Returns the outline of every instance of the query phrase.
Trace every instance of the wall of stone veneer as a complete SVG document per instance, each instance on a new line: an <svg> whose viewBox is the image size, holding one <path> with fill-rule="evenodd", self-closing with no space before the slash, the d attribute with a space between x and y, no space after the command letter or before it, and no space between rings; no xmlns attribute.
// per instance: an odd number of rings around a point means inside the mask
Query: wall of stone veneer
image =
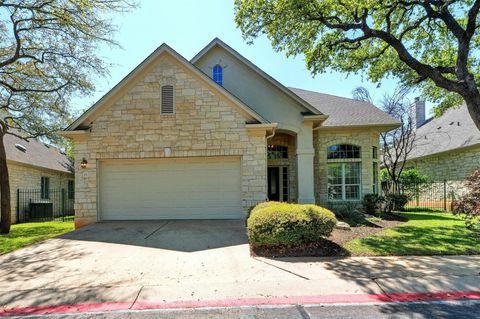
<svg viewBox="0 0 480 319"><path fill-rule="evenodd" d="M315 194L317 204L322 205L332 204L328 202L327 173L327 166L328 162L335 162L335 160L327 160L327 148L332 145L339 144L353 144L361 147L361 192L360 201L365 194L373 193L373 168L372 147L376 146L379 151L379 133L369 129L323 129L314 131L314 144L315 152L314 163L315 185Z"/></svg>
<svg viewBox="0 0 480 319"><path fill-rule="evenodd" d="M246 120L252 120L230 101L215 91L211 87L169 55L164 54L156 64L131 88L110 106L93 122L90 133L86 140L77 142L75 158L77 170L75 211L77 227L97 221L97 169L102 159L119 159L160 158L165 157L165 148L171 148L171 157L214 156L241 156L243 208L245 215L250 207L266 198L266 147L265 132L246 129ZM174 85L175 93L176 111L175 115L160 115L160 87L165 84ZM79 164L85 157L88 161L87 168L81 169Z"/></svg>
<svg viewBox="0 0 480 319"><path fill-rule="evenodd" d="M74 175L69 173L56 171L9 161L7 164L9 173L11 196L11 213L12 223L17 223L17 217L16 211L17 207L17 189L33 189L40 190L41 184L41 177L50 177L50 189L65 189L67 192L68 184L68 180L74 180Z"/></svg>

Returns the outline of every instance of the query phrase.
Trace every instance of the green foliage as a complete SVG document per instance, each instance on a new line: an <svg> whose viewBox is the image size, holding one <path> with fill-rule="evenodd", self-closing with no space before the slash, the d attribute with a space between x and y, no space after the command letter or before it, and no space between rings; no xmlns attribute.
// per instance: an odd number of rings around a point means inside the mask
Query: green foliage
<svg viewBox="0 0 480 319"><path fill-rule="evenodd" d="M378 212L381 207L382 203L384 203L385 199L383 196L376 194L366 194L363 199L362 203L365 213L373 215L374 214Z"/></svg>
<svg viewBox="0 0 480 319"><path fill-rule="evenodd" d="M465 186L467 188L467 192L460 199L456 200L453 204L453 213L458 215L462 217L465 221L468 228L474 229L477 228L480 232L480 169L473 173L467 179Z"/></svg>
<svg viewBox="0 0 480 319"><path fill-rule="evenodd" d="M352 202L343 202L341 203L329 203L327 207L330 210L335 214L336 218L344 222L348 223L351 227L368 224L368 222L365 218L364 214L359 210L359 204Z"/></svg>
<svg viewBox="0 0 480 319"><path fill-rule="evenodd" d="M400 211L404 210L405 206L408 202L409 199L407 195L401 194L387 194L385 197L385 211L389 213L393 211Z"/></svg>
<svg viewBox="0 0 480 319"><path fill-rule="evenodd" d="M291 246L304 244L318 241L324 236L328 236L332 231L337 222L333 213L327 209L314 205L309 205L293 204L274 202L267 202L260 204L253 208L247 221L247 230L250 243L253 247L261 245L284 245Z"/></svg>
<svg viewBox="0 0 480 319"><path fill-rule="evenodd" d="M408 168L410 169L403 170L401 174L400 175L399 180L400 182L403 187L410 187L421 184L425 183L428 181L428 177L416 169L414 168Z"/></svg>
<svg viewBox="0 0 480 319"><path fill-rule="evenodd" d="M418 87L423 95L435 103L439 103L438 112L461 102L460 91L445 87L457 81L455 69L459 52L465 50L465 41L461 44L456 38L466 34L469 10L473 7L474 0L456 1L402 1L390 0L386 1L328 0L317 1L307 0L235 0L235 19L244 36L250 41L259 36L265 34L276 51L283 51L288 56L304 55L308 69L314 74L323 73L330 70L349 73L363 73L374 83L393 76L399 79L402 84ZM476 19L473 19L473 33L467 44L467 61L463 64L478 84L480 74L479 44L480 40ZM471 11L477 15L478 7Z"/></svg>

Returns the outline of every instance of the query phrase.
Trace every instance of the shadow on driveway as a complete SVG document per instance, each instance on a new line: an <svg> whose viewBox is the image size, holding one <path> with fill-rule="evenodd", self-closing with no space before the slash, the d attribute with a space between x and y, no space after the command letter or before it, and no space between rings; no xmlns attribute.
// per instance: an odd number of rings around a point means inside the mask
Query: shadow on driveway
<svg viewBox="0 0 480 319"><path fill-rule="evenodd" d="M104 242L109 243L139 246L186 252L192 252L225 247L248 244L248 239L246 233L246 229L243 221L237 220L173 220L169 221L128 221L100 222L63 235L59 237L63 239Z"/></svg>

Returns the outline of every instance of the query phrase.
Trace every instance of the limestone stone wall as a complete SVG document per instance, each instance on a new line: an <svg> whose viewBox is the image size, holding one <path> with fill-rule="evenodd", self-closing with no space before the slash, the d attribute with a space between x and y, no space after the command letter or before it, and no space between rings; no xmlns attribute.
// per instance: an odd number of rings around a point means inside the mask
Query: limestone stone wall
<svg viewBox="0 0 480 319"><path fill-rule="evenodd" d="M246 116L231 102L216 92L201 79L170 56L166 55L126 92L93 121L90 134L85 141L77 141L75 159L77 166L75 214L77 227L97 221L97 170L98 162L103 159L123 159L160 158L165 157L165 148L171 148L171 157L216 156L242 156L242 178L243 208L245 215L250 207L266 198L266 150L265 131L250 130L246 128ZM174 115L160 115L160 87L165 84L174 85L176 111ZM88 165L83 170L79 165L83 158L87 159Z"/></svg>
<svg viewBox="0 0 480 319"><path fill-rule="evenodd" d="M463 180L467 177L474 171L480 168L480 144L475 147L473 147L459 151L452 151L445 153L408 161L406 167L415 167L424 174L428 176L429 179L436 180L458 181Z"/></svg>
<svg viewBox="0 0 480 319"><path fill-rule="evenodd" d="M267 144L272 145L279 145L288 147L288 159L268 159L268 167L277 167L281 166L288 167L288 202L297 202L298 196L297 168L296 151L296 142L295 144L296 137L288 134L278 133L269 139Z"/></svg>
<svg viewBox="0 0 480 319"><path fill-rule="evenodd" d="M315 190L316 202L320 205L329 205L328 194L327 164L330 162L337 162L337 160L327 160L327 148L332 145L339 144L352 144L361 147L361 188L360 201L365 194L373 193L373 173L377 174L380 172L373 172L373 162L379 159L372 159L372 147L375 146L379 152L379 133L375 131L367 129L352 129L346 130L347 129L328 130L320 130L314 131L314 145L315 151L314 164Z"/></svg>
<svg viewBox="0 0 480 319"><path fill-rule="evenodd" d="M12 223L17 223L17 217L16 211L17 207L17 189L31 189L40 190L41 186L41 177L50 177L50 189L63 189L67 190L68 185L68 181L74 179L74 175L72 174L46 169L9 161L7 164L9 173L11 196L11 213Z"/></svg>

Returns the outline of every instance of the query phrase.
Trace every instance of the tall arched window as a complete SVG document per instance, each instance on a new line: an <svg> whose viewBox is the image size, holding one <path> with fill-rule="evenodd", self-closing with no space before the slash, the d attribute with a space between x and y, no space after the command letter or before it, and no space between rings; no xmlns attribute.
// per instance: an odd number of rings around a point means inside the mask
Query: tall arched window
<svg viewBox="0 0 480 319"><path fill-rule="evenodd" d="M328 199L333 201L344 200L360 200L361 196L361 160L360 147L348 144L338 144L327 147L327 163L328 185Z"/></svg>
<svg viewBox="0 0 480 319"><path fill-rule="evenodd" d="M223 85L223 68L219 65L218 64L213 67L213 79L217 84L222 85Z"/></svg>

